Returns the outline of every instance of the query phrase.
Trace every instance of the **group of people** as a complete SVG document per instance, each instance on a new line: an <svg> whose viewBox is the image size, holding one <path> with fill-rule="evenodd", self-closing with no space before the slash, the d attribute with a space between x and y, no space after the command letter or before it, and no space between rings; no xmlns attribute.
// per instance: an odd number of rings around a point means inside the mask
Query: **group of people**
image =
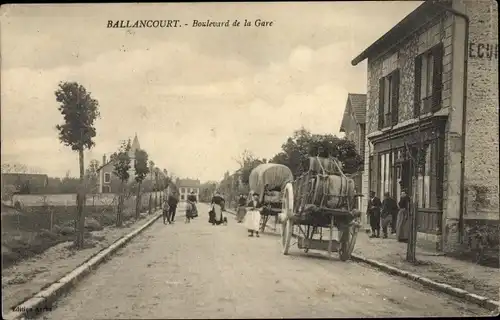
<svg viewBox="0 0 500 320"><path fill-rule="evenodd" d="M165 200L163 206L163 224L171 224L175 221L175 217L179 199L175 191L172 191L169 195ZM195 193L191 192L187 198L186 213L186 223L188 223L194 218L198 216L197 205L196 207L197 198Z"/></svg>
<svg viewBox="0 0 500 320"><path fill-rule="evenodd" d="M382 226L383 238L388 238L388 226L391 225L391 233L396 234L397 241L404 242L408 241L409 235L409 211L410 199L405 190L402 190L399 202L398 204L391 196L389 192L385 192L383 202L377 197L375 192L371 190L367 211L371 229L371 238L380 238L380 230Z"/></svg>

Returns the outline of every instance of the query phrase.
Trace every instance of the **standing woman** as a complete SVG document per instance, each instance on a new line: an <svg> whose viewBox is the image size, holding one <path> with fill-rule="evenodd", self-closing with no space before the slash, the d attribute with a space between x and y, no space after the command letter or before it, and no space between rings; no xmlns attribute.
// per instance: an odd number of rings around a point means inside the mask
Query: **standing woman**
<svg viewBox="0 0 500 320"><path fill-rule="evenodd" d="M246 213L246 207L247 201L243 194L240 194L240 196L238 202L237 217L237 221L238 223L242 223Z"/></svg>
<svg viewBox="0 0 500 320"><path fill-rule="evenodd" d="M399 208L399 214L398 212L397 222L396 237L399 242L404 242L408 241L409 235L409 219L410 199L405 189L401 193L401 197L398 204Z"/></svg>
<svg viewBox="0 0 500 320"><path fill-rule="evenodd" d="M211 203L211 208L209 212L209 222L213 225L218 225L224 222L224 218L222 215L222 211L226 210L225 209L225 201L222 195L217 191L212 198Z"/></svg>
<svg viewBox="0 0 500 320"><path fill-rule="evenodd" d="M249 207L244 222L245 226L248 230L249 234L248 237L253 237L254 233L256 234L256 237L259 237L259 232L261 216L260 212L261 208L261 204L259 200L259 194L253 192L253 198L249 202L247 206Z"/></svg>

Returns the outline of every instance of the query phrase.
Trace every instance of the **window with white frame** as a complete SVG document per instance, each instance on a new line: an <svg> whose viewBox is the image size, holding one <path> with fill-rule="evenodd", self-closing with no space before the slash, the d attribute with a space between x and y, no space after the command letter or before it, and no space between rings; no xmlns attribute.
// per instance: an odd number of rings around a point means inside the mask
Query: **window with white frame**
<svg viewBox="0 0 500 320"><path fill-rule="evenodd" d="M382 197L385 192L389 192L392 196L393 181L392 164L393 161L392 156L392 152L387 152L379 155L379 171L380 175L379 188L379 196Z"/></svg>
<svg viewBox="0 0 500 320"><path fill-rule="evenodd" d="M111 181L111 174L109 172L105 172L107 173L104 173L104 183L110 183Z"/></svg>
<svg viewBox="0 0 500 320"><path fill-rule="evenodd" d="M111 191L111 187L107 185L105 185L104 187L103 185L102 192L105 193L110 193Z"/></svg>
<svg viewBox="0 0 500 320"><path fill-rule="evenodd" d="M435 201L436 195L431 193L431 179L434 173L432 161L432 156L435 151L435 144L430 144L425 150L425 161L422 170L419 170L418 179L418 197L419 207L424 208L436 207ZM433 180L437 179L432 179Z"/></svg>

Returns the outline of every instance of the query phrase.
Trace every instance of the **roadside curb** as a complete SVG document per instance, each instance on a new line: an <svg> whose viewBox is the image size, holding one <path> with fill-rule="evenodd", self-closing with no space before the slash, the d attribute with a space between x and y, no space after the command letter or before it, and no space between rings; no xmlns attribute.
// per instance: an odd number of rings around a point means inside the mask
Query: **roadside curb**
<svg viewBox="0 0 500 320"><path fill-rule="evenodd" d="M400 269L378 261L360 256L361 255L352 254L351 259L356 262L364 263L375 267L387 273L394 274L419 283L430 288L456 297L474 303L491 311L498 312L500 311L500 301L495 301L483 296L471 293L465 290L454 287L450 285L434 281L430 279ZM226 212L236 215L234 212L226 210Z"/></svg>
<svg viewBox="0 0 500 320"><path fill-rule="evenodd" d="M351 259L356 262L364 263L375 267L385 272L403 277L419 283L425 286L433 289L479 305L491 311L499 312L500 308L500 302L492 300L486 297L474 294L462 289L457 288L443 283L437 282L419 275L406 271L375 260L366 258L358 255L352 254Z"/></svg>
<svg viewBox="0 0 500 320"><path fill-rule="evenodd" d="M161 211L155 215L144 224L130 233L125 235L118 239L106 248L93 255L79 266L46 288L37 293L29 299L13 308L13 310L4 316L4 319L13 320L31 318L39 313L50 310L52 305L60 296L69 291L81 280L93 271L102 263L109 259L115 252L123 247L140 233L149 227L162 216Z"/></svg>

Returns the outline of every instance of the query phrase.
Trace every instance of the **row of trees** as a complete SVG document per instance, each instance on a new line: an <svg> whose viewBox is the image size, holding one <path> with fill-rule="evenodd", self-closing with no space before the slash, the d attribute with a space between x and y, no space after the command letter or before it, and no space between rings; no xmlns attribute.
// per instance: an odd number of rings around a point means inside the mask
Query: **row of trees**
<svg viewBox="0 0 500 320"><path fill-rule="evenodd" d="M362 158L357 152L354 143L344 138L339 138L331 134L314 134L303 128L295 131L291 137L287 138L286 142L282 144L281 151L268 160L267 158L260 159L254 156L250 151L246 150L240 155L239 159L235 159L241 168L232 173L226 172L218 187L226 196L228 203L233 203L239 193L247 194L250 191L248 186L250 173L254 168L263 163L274 163L286 165L290 168L295 177L299 176L303 173L308 170L309 160L309 156L322 156L326 157L330 156L335 157L341 162L345 173L354 173L358 171L362 168Z"/></svg>
<svg viewBox="0 0 500 320"><path fill-rule="evenodd" d="M91 161L86 171L84 167L84 150L89 150L94 147L96 134L95 121L100 117L98 101L91 96L84 86L75 82L60 82L55 92L56 101L59 105L58 109L63 117L63 123L56 125L60 142L78 153L79 163L79 176L77 192L77 213L75 219L75 227L76 231L75 248L83 248L84 240L84 207L86 193L95 192L98 179L97 171L99 164L96 160ZM113 165L113 173L118 179L120 188L117 212L117 226L121 226L123 221L122 215L125 196L128 190L133 189L129 183L130 173L132 167L130 155L131 144L130 140L122 143L118 151L113 154L111 158ZM164 169L164 178L159 182L160 178L159 169L155 168L154 163L150 160L146 151L138 149L135 153L134 169L135 173L135 189L137 197L136 204L136 216L138 218L141 200L141 187L148 173L156 177L156 190L160 190L159 186L165 188L172 182Z"/></svg>

